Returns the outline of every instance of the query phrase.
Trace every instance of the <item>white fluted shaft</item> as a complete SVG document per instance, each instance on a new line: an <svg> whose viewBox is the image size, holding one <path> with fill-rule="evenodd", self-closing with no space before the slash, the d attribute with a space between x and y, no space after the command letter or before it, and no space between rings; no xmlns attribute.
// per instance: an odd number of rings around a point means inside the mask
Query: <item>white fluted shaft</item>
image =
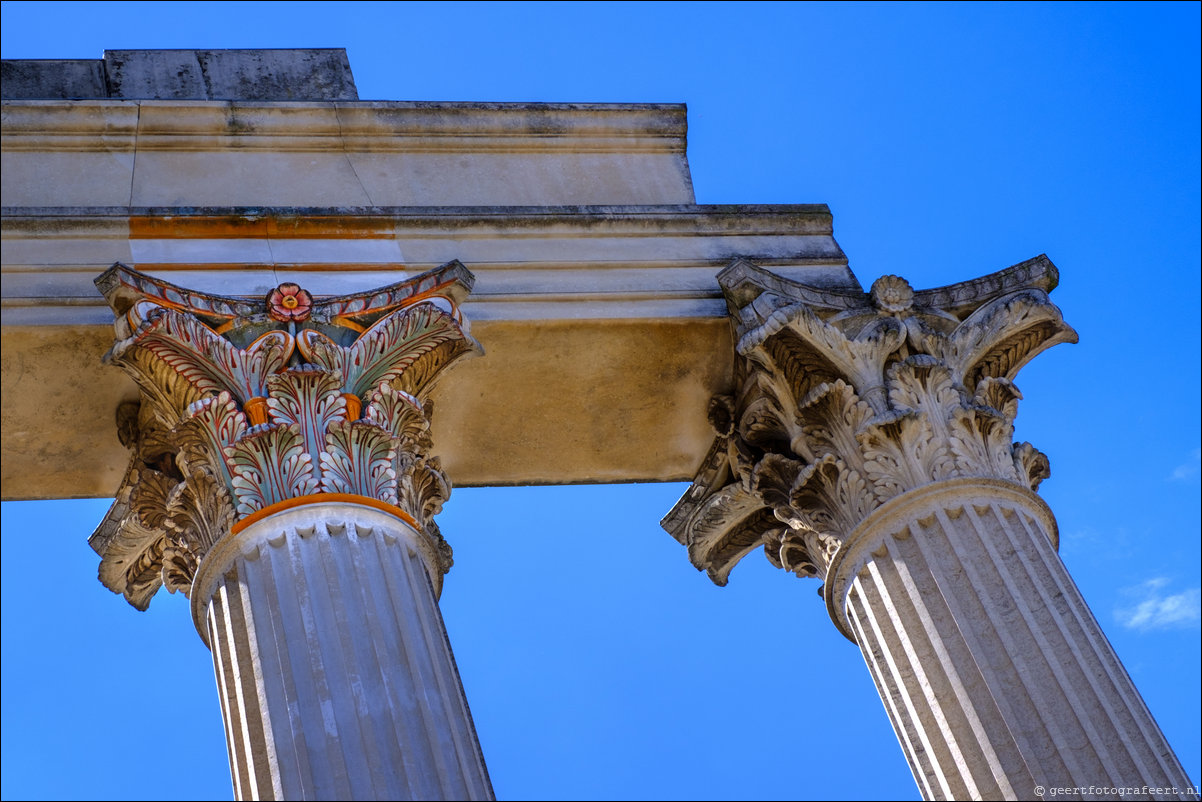
<svg viewBox="0 0 1202 802"><path fill-rule="evenodd" d="M212 651L227 736L235 794L240 799L491 799L493 794L417 534L402 520L378 509L351 503L318 503L276 513L219 542L207 556L193 586L193 613Z"/></svg>
<svg viewBox="0 0 1202 802"><path fill-rule="evenodd" d="M1015 485L994 480L954 480L912 491L877 510L851 535L832 565L826 596L837 624L858 643L925 799L1030 799L1043 792L1073 798L1193 798L1186 775L1056 553L1054 518L1037 495Z"/></svg>

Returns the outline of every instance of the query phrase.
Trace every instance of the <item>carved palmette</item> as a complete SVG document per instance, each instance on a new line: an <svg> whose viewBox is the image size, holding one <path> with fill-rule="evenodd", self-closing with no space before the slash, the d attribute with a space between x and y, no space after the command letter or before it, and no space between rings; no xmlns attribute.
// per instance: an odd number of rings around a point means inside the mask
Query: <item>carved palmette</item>
<svg viewBox="0 0 1202 802"><path fill-rule="evenodd" d="M393 507L426 537L446 571L452 556L432 519L450 493L450 484L430 450L428 392L441 371L462 356L481 350L462 325L457 307L471 287L472 275L458 262L371 293L316 300L296 284L282 284L263 300L223 298L178 288L117 264L97 281L117 315L117 339L105 360L126 370L142 391L140 407L124 407L122 429L134 454L112 509L89 541L102 557L100 575L104 584L143 610L160 585L187 593L198 566L214 543L241 519L293 499L326 494L368 498Z"/></svg>

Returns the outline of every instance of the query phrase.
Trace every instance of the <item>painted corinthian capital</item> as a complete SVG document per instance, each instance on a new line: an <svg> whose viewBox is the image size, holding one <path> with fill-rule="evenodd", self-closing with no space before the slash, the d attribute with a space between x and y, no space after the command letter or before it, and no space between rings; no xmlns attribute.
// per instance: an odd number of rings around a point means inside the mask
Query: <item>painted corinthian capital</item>
<svg viewBox="0 0 1202 802"><path fill-rule="evenodd" d="M736 328L735 395L713 398L708 415L718 435L691 488L665 518L662 525L689 550L690 560L721 586L741 557L762 545L770 562L799 575L824 578L833 558L847 538L871 513L897 496L929 484L962 477L999 480L1034 490L1049 473L1047 459L1029 443L1013 444L1013 423L1020 394L1013 381L1019 369L1045 348L1077 339L1047 295L1057 284L1057 270L1043 255L986 277L932 290L914 291L903 278L884 275L864 294L809 287L770 273L746 261L735 262L718 276Z"/></svg>
<svg viewBox="0 0 1202 802"><path fill-rule="evenodd" d="M457 310L474 282L469 270L456 261L420 276L366 293L316 299L298 284L284 283L263 298L224 297L186 290L116 263L95 282L115 312L116 341L104 360L123 369L140 387L141 401L118 409L119 431L133 457L112 508L89 541L101 556L100 581L142 610L161 585L188 594L199 564L218 538L313 496L379 507L409 523L421 535L423 555L436 588L451 563L451 552L433 520L451 488L430 448L428 394L440 372L460 357L480 351Z"/></svg>

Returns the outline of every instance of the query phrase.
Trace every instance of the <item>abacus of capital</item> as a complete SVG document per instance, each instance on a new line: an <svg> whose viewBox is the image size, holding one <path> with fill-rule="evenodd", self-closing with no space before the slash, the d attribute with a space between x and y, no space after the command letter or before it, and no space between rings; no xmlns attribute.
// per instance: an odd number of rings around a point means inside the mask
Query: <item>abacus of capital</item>
<svg viewBox="0 0 1202 802"><path fill-rule="evenodd" d="M1179 788L1156 798L1190 798L1189 780L1058 557L1056 520L1036 492L1050 465L1033 445L1013 442L1018 370L1047 347L1077 339L1049 299L1058 271L1042 256L982 278L918 292L899 276L880 277L866 293L848 269L825 206L696 206L685 160L683 106L360 103L343 51L112 51L100 62L5 62L4 497L29 498L49 488L116 499L89 542L100 555L100 581L142 610L161 587L188 596L197 633L211 649L236 798L489 799L493 793L437 602L452 555L434 520L455 481L465 484L694 479L662 524L717 585L759 546L776 567L817 580L832 623L860 649L924 798L1024 798L1038 785ZM71 405L73 414L45 414L8 391L29 380L54 389L42 403ZM23 440L47 419L78 427L30 459ZM622 418L625 428L592 450L559 434L602 425ZM113 446L90 435L114 415L129 467L111 475ZM503 394L527 414L489 415L473 402ZM652 431L671 445L650 455L641 438ZM633 389L617 401L604 391L612 378ZM590 359L538 359L539 346ZM662 406L634 403L654 388ZM79 277L94 277L107 308ZM105 369L92 355L106 339Z"/></svg>

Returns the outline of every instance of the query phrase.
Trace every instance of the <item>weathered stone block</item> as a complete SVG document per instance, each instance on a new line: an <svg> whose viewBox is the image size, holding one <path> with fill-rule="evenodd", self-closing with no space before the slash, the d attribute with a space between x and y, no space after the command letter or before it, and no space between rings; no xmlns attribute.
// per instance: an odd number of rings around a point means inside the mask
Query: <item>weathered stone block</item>
<svg viewBox="0 0 1202 802"><path fill-rule="evenodd" d="M100 60L88 59L58 59L14 60L5 59L0 66L0 79L4 99L89 99L108 97L103 65Z"/></svg>
<svg viewBox="0 0 1202 802"><path fill-rule="evenodd" d="M345 49L212 50L105 50L104 63L111 97L137 99L224 100L357 100L358 96Z"/></svg>

